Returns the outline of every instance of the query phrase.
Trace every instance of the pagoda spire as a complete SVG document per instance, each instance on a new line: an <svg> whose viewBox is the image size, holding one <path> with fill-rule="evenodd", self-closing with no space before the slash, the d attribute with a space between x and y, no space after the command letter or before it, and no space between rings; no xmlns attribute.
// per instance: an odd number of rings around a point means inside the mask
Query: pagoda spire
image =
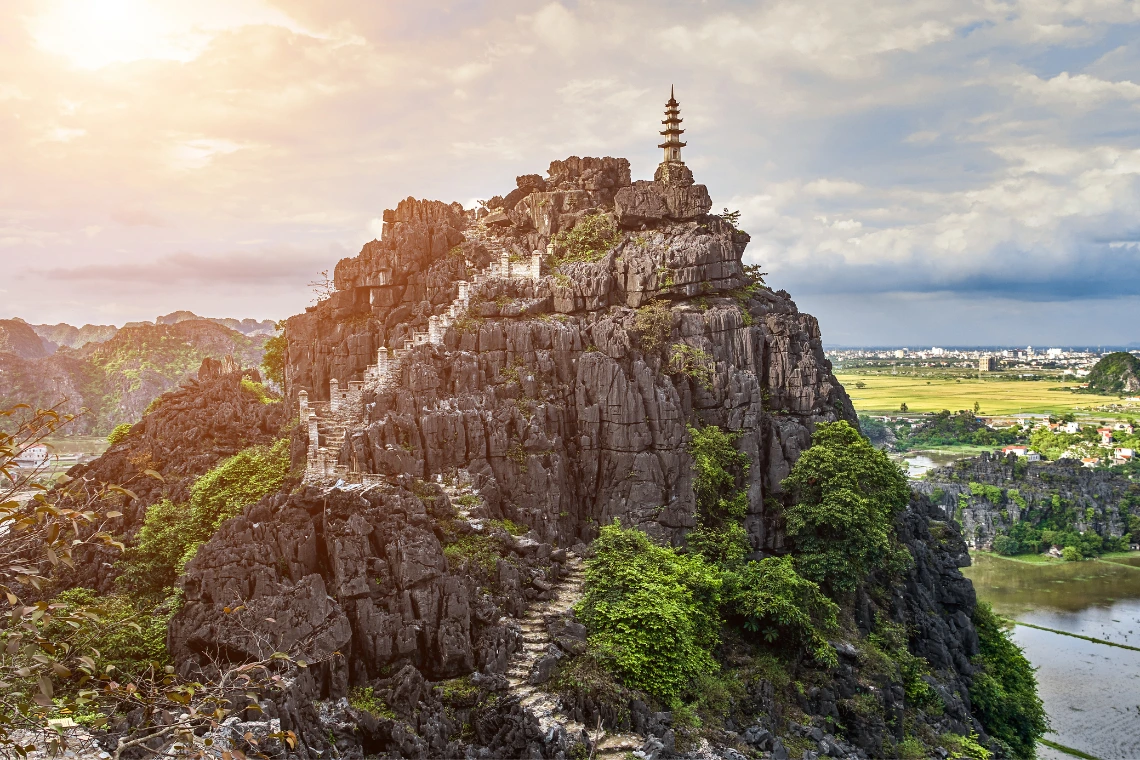
<svg viewBox="0 0 1140 760"><path fill-rule="evenodd" d="M659 133L666 139L658 147L664 150L663 163L684 163L681 157L681 149L688 144L681 141L680 136L685 132L680 127L683 120L679 117L680 110L674 94L674 88L671 84L670 96L665 108L665 119L661 122L666 128Z"/></svg>

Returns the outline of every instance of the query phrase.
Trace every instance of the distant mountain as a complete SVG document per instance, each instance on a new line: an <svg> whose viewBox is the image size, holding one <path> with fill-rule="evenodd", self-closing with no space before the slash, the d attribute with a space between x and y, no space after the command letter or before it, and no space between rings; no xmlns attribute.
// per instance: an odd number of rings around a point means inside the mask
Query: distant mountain
<svg viewBox="0 0 1140 760"><path fill-rule="evenodd" d="M18 318L16 319L0 320L0 352L10 353L24 359L35 359L45 356L48 352L40 338L31 326Z"/></svg>
<svg viewBox="0 0 1140 760"><path fill-rule="evenodd" d="M52 353L60 347L79 348L89 343L98 343L111 339L120 329L113 325L97 325L87 324L80 328L64 323L53 325L30 325L31 329L43 340L48 353Z"/></svg>
<svg viewBox="0 0 1140 760"><path fill-rule="evenodd" d="M264 320L260 321L248 318L240 320L229 318L207 318L201 317L189 311L181 310L157 318L155 323L170 325L185 321L207 319L235 330L245 335L273 335L276 331L275 323L271 320Z"/></svg>
<svg viewBox="0 0 1140 760"><path fill-rule="evenodd" d="M1126 352L1116 352L1108 354L1099 360L1088 376L1088 390L1108 394L1134 393L1140 391L1140 358Z"/></svg>
<svg viewBox="0 0 1140 760"><path fill-rule="evenodd" d="M169 324L144 324L119 330L108 341L85 344L81 349L61 348L49 356L40 344L38 356L27 345L27 338L17 326L3 334L18 336L4 345L23 347L23 353L8 349L0 353L0 409L20 402L50 408L64 400L62 411L76 413L86 406L88 412L68 428L71 433L106 434L119 423L137 421L154 398L179 385L196 371L205 357L221 358L231 354L244 366L259 366L267 335L245 335L213 320L191 319ZM15 319L0 323L6 326Z"/></svg>
<svg viewBox="0 0 1140 760"><path fill-rule="evenodd" d="M87 324L80 328L64 323L52 325L28 325L43 342L43 346L47 354L51 354L61 347L77 349L92 343L100 343L111 340L121 329L113 325L95 325ZM172 325L187 321L206 320L229 328L247 336L274 334L277 328L272 320L266 320L223 318L206 318L185 310L181 310L157 317L155 321L128 322L123 329L157 325ZM3 344L0 338L0 351L4 351ZM14 320L0 320L1 323Z"/></svg>

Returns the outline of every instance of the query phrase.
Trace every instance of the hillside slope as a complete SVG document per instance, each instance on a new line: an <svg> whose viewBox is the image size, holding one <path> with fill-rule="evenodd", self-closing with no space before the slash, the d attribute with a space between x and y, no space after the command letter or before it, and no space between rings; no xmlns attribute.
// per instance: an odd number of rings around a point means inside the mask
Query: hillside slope
<svg viewBox="0 0 1140 760"><path fill-rule="evenodd" d="M1128 352L1113 352L1101 358L1093 368L1087 378L1089 391L1107 394L1140 393L1140 358Z"/></svg>
<svg viewBox="0 0 1140 760"><path fill-rule="evenodd" d="M87 344L79 350L62 349L51 355L28 359L9 353L0 353L0 406L23 402L45 407L61 404L62 411L76 414L87 409L67 430L74 434L107 434L119 423L138 421L147 407L155 398L191 377L205 358L237 357L244 366L255 366L260 363L265 336L248 337L211 321L193 320L170 325L148 325L121 329L107 342Z"/></svg>
<svg viewBox="0 0 1140 760"><path fill-rule="evenodd" d="M47 352L43 343L30 325L18 319L0 320L0 353L8 353L23 359L36 359L45 356Z"/></svg>

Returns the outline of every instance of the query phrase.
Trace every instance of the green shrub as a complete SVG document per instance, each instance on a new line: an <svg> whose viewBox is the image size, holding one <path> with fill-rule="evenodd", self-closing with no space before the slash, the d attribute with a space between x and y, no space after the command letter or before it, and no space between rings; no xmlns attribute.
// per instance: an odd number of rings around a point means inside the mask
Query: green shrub
<svg viewBox="0 0 1140 760"><path fill-rule="evenodd" d="M972 760L990 760L993 754L989 749L978 743L976 734L967 737L951 733L943 733L938 739L940 746L949 751L951 760L967 759Z"/></svg>
<svg viewBox="0 0 1140 760"><path fill-rule="evenodd" d="M624 530L616 523L604 527L594 544L595 556L587 562L585 595L576 608L579 618L590 631L589 644L595 655L629 687L645 691L666 703L675 703L697 674L715 672L719 669L710 652L718 640L721 579L700 555L684 555L672 548L656 546L639 530Z"/></svg>
<svg viewBox="0 0 1140 760"><path fill-rule="evenodd" d="M256 502L266 495L280 488L288 474L290 465L288 439L280 439L270 447L262 446L250 447L223 461L197 480L191 488L190 509L195 523L207 538L223 521L239 514L244 506Z"/></svg>
<svg viewBox="0 0 1140 760"><path fill-rule="evenodd" d="M267 404L278 403L281 399L270 394L268 390L263 384L253 381L252 379L243 377L241 381L241 385L242 389L255 395L262 404Z"/></svg>
<svg viewBox="0 0 1140 760"><path fill-rule="evenodd" d="M712 390L714 386L715 374L715 363L710 355L701 349L684 343L674 343L670 349L669 370L674 373L681 374L694 380L706 390Z"/></svg>
<svg viewBox="0 0 1140 760"><path fill-rule="evenodd" d="M1007 535L997 535L993 541L993 548L996 553L1007 556L1018 554L1020 547L1019 542L1015 539Z"/></svg>
<svg viewBox="0 0 1140 760"><path fill-rule="evenodd" d="M635 310L634 330L639 336L646 352L653 353L666 344L672 332L672 311L668 302L661 300L653 300Z"/></svg>
<svg viewBox="0 0 1140 760"><path fill-rule="evenodd" d="M173 585L201 544L209 539L223 521L240 513L243 507L280 488L289 471L289 439L281 439L271 447L261 446L248 448L223 461L197 480L191 488L189 505L176 504L166 498L147 507L143 525L133 545L127 548L119 565L122 572L121 583L139 593L155 593Z"/></svg>
<svg viewBox="0 0 1140 760"><path fill-rule="evenodd" d="M178 609L180 598L172 596L158 601L136 599L120 594L101 596L93 590L79 587L67 590L56 596L51 603L64 605L64 612L82 610L95 616L82 624L81 636L87 647L97 650L101 654L100 666L114 665L116 669L133 676L140 675L155 663L162 667L170 662L165 644L167 623Z"/></svg>
<svg viewBox="0 0 1140 760"><path fill-rule="evenodd" d="M613 219L606 213L601 212L581 217L572 229L559 231L552 239L555 248L553 263L557 265L574 262L592 262L600 259L621 241L621 236Z"/></svg>
<svg viewBox="0 0 1140 760"><path fill-rule="evenodd" d="M833 597L852 592L873 568L901 570L910 559L906 549L898 545L893 526L895 516L906 507L911 493L906 479L899 467L845 421L819 424L813 436L813 445L801 455L783 484L797 501L785 511L788 534L796 543L796 564L801 574L822 586Z"/></svg>
<svg viewBox="0 0 1140 760"><path fill-rule="evenodd" d="M972 618L979 637L979 652L974 661L981 669L974 677L969 693L974 713L989 734L1003 741L1017 758L1034 758L1036 741L1049 729L1048 719L1037 693L1037 685L1033 667L1025 657L1022 650L1010 638L1001 620L987 603L978 602Z"/></svg>
<svg viewBox="0 0 1140 760"><path fill-rule="evenodd" d="M456 569L469 563L481 567L488 572L494 572L500 555L501 548L498 540L489 535L473 533L461 536L444 547L444 554L451 568Z"/></svg>
<svg viewBox="0 0 1140 760"><path fill-rule="evenodd" d="M728 573L725 578L725 598L730 614L743 618L743 628L758 633L770 644L779 640L794 646L802 646L812 653L817 660L830 666L838 665L836 653L824 637L837 628L838 606L824 595L817 584L802 577L796 572L791 557L769 557L762 560L750 562L738 571Z"/></svg>
<svg viewBox="0 0 1140 760"><path fill-rule="evenodd" d="M107 437L108 444L113 446L124 440L128 435L132 427L132 423L122 423L117 425Z"/></svg>
<svg viewBox="0 0 1140 760"><path fill-rule="evenodd" d="M1069 562L1078 562L1083 560L1084 558L1080 550L1073 546L1065 546L1062 550L1062 560Z"/></svg>

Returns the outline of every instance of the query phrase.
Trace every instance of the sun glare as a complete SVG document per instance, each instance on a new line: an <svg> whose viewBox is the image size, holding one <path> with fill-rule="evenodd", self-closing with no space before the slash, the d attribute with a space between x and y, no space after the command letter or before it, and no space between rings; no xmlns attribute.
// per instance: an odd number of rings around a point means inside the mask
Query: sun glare
<svg viewBox="0 0 1140 760"><path fill-rule="evenodd" d="M191 3L168 0L57 0L29 22L29 32L42 50L63 56L76 66L89 69L146 59L188 61L197 57L219 31L251 24L272 24L297 30L297 26L289 17L260 0L197 0Z"/></svg>

